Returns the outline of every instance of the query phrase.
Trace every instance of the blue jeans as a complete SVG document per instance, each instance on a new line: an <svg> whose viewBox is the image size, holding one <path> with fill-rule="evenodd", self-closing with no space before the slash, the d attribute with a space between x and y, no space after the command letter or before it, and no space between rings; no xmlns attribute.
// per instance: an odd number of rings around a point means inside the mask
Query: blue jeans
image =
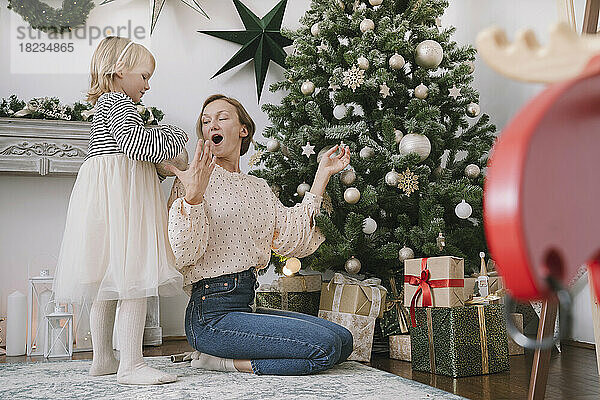
<svg viewBox="0 0 600 400"><path fill-rule="evenodd" d="M191 346L201 352L224 358L250 360L253 373L260 375L305 375L325 370L347 359L353 349L353 339L351 333L345 328L332 322L309 315L286 311L262 309L252 312L251 305L253 304L257 282L254 268L245 271L202 280L194 284L190 300L186 310L185 325L187 339Z"/></svg>

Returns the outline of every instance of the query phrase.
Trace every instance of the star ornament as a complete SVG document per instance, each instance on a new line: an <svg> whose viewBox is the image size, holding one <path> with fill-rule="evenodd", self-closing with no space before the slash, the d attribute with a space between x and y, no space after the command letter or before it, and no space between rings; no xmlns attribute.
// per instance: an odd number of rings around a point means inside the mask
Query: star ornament
<svg viewBox="0 0 600 400"><path fill-rule="evenodd" d="M461 97L461 89L456 87L454 84L453 87L449 89L449 96L454 98L455 101L460 95Z"/></svg>
<svg viewBox="0 0 600 400"><path fill-rule="evenodd" d="M390 94L390 89L385 82L384 84L380 85L380 92L379 92L382 96L383 98L387 98Z"/></svg>
<svg viewBox="0 0 600 400"><path fill-rule="evenodd" d="M314 148L316 147L312 145L310 145L310 141L309 143L308 141L306 145L301 147L303 149L302 154L307 156L307 158L310 158L311 155L315 154Z"/></svg>
<svg viewBox="0 0 600 400"><path fill-rule="evenodd" d="M211 79L249 60L254 60L254 64L258 101L259 101L264 84L269 64L271 60L285 68L286 52L282 49L292 44L292 40L281 36L281 26L287 0L280 0L261 20L239 0L232 0L246 29L245 31L197 31L205 34L243 45L220 70L215 73Z"/></svg>
<svg viewBox="0 0 600 400"><path fill-rule="evenodd" d="M152 7L151 20L151 36L154 29L166 0L149 0ZM195 11L203 15L207 18L209 17L196 0L181 0L183 3ZM115 0L105 0L100 4L102 5L113 2Z"/></svg>

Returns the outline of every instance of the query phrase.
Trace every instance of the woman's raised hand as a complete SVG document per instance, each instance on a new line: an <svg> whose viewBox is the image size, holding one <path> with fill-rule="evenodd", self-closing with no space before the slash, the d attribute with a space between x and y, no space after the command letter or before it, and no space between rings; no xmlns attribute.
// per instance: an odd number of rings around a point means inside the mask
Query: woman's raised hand
<svg viewBox="0 0 600 400"><path fill-rule="evenodd" d="M176 175L182 183L185 189L185 200L190 204L197 204L201 203L210 179L210 176L215 167L215 158L212 153L212 147L213 145L211 141L205 141L204 144L199 140L196 147L194 157L187 170L182 171L172 165L165 166L166 168Z"/></svg>
<svg viewBox="0 0 600 400"><path fill-rule="evenodd" d="M325 173L330 177L344 169L348 165L350 161L350 151L348 145L336 145L326 152L321 159L321 161L319 162L317 174L319 174L319 170ZM339 149L340 149L339 154L333 157L330 157Z"/></svg>

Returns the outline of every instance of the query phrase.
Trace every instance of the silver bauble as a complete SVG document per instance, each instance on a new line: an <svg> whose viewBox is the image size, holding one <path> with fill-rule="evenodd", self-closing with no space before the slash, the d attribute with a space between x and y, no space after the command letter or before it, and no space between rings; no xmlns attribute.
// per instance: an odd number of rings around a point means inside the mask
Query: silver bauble
<svg viewBox="0 0 600 400"><path fill-rule="evenodd" d="M345 185L348 186L352 185L355 182L356 178L356 174L354 170L352 169L349 169L342 171L340 177L341 182Z"/></svg>
<svg viewBox="0 0 600 400"><path fill-rule="evenodd" d="M345 270L350 274L356 274L360 271L361 267L361 262L357 259L353 257L352 257L346 261L345 266Z"/></svg>
<svg viewBox="0 0 600 400"><path fill-rule="evenodd" d="M405 260L414 258L414 253L412 249L408 247L405 246L399 250L399 260L402 262L406 261Z"/></svg>
<svg viewBox="0 0 600 400"><path fill-rule="evenodd" d="M458 217L462 219L465 219L470 217L472 213L472 208L470 204L468 203L463 199L455 208L455 212Z"/></svg>
<svg viewBox="0 0 600 400"><path fill-rule="evenodd" d="M480 113L480 106L476 103L471 103L467 105L467 107L466 112L469 117L477 117Z"/></svg>
<svg viewBox="0 0 600 400"><path fill-rule="evenodd" d="M469 178L474 179L478 177L480 173L481 172L480 167L475 164L470 164L465 167L465 175Z"/></svg>
<svg viewBox="0 0 600 400"><path fill-rule="evenodd" d="M347 107L343 104L338 104L340 105L336 105L333 110L333 114L336 119L340 120L344 118L347 112Z"/></svg>
<svg viewBox="0 0 600 400"><path fill-rule="evenodd" d="M398 70L402 69L405 65L405 60L403 56L399 54L395 53L389 60L389 66L394 70Z"/></svg>
<svg viewBox="0 0 600 400"><path fill-rule="evenodd" d="M304 82L303 82L301 86L301 92L305 95L310 95L314 92L315 88L315 87L314 83L308 80Z"/></svg>
<svg viewBox="0 0 600 400"><path fill-rule="evenodd" d="M312 25L310 30L312 35L316 37L319 36L320 32L319 24L317 23L316 23Z"/></svg>
<svg viewBox="0 0 600 400"><path fill-rule="evenodd" d="M277 197L279 197L281 190L282 189L280 185L276 184L274 184L270 186L270 187L272 191L275 195Z"/></svg>
<svg viewBox="0 0 600 400"><path fill-rule="evenodd" d="M365 146L367 147L362 148L359 153L360 158L364 159L368 159L374 156L374 151L371 147Z"/></svg>
<svg viewBox="0 0 600 400"><path fill-rule="evenodd" d="M443 50L440 44L433 40L425 40L418 45L416 49L415 62L420 66L424 68L431 69L437 68L440 64L443 58Z"/></svg>
<svg viewBox="0 0 600 400"><path fill-rule="evenodd" d="M400 130L396 129L394 132L395 138L395 143L398 144L400 143L404 135L404 133Z"/></svg>
<svg viewBox="0 0 600 400"><path fill-rule="evenodd" d="M426 135L412 134L406 134L402 139L399 145L399 150L400 154L404 156L413 153L417 153L420 157L421 161L425 160L429 155L431 151L431 144L429 140Z"/></svg>
<svg viewBox="0 0 600 400"><path fill-rule="evenodd" d="M390 186L394 187L398 185L399 175L396 171L393 170L386 173L385 177L385 181L388 186Z"/></svg>
<svg viewBox="0 0 600 400"><path fill-rule="evenodd" d="M421 84L417 86L414 90L414 96L420 99L425 99L428 95L428 87L425 85L421 83Z"/></svg>
<svg viewBox="0 0 600 400"><path fill-rule="evenodd" d="M370 19L365 19L361 21L360 25L360 29L362 33L364 33L368 31L372 31L373 30L375 26L374 22Z"/></svg>
<svg viewBox="0 0 600 400"><path fill-rule="evenodd" d="M369 217L368 217L363 220L363 222L362 229L364 234L371 234L375 232L377 228L377 224L375 220Z"/></svg>
<svg viewBox="0 0 600 400"><path fill-rule="evenodd" d="M188 166L188 154L186 149L184 148L176 157L169 159L163 161L156 164L156 169L158 174L162 175L164 177L171 176L175 176L170 170L166 169L166 165L172 165L182 171L187 170Z"/></svg>
<svg viewBox="0 0 600 400"><path fill-rule="evenodd" d="M360 56L357 60L358 67L363 70L367 70L369 67L369 62L367 58L363 56Z"/></svg>
<svg viewBox="0 0 600 400"><path fill-rule="evenodd" d="M306 194L305 193L309 191L311 187L309 184L305 183L301 183L297 188L297 192L300 197L302 197Z"/></svg>
<svg viewBox="0 0 600 400"><path fill-rule="evenodd" d="M279 150L280 148L280 142L276 139L269 139L266 145L267 151L271 152L275 152Z"/></svg>
<svg viewBox="0 0 600 400"><path fill-rule="evenodd" d="M352 204L356 204L360 199L360 191L354 187L350 187L345 190L344 195L344 199L347 203Z"/></svg>
<svg viewBox="0 0 600 400"><path fill-rule="evenodd" d="M369 3L373 6L378 6L382 4L383 2L383 0L369 0Z"/></svg>

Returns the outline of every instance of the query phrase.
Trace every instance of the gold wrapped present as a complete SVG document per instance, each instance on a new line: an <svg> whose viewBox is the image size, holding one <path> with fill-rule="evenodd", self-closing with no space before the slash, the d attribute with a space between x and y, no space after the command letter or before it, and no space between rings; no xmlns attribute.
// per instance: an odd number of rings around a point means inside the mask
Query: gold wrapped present
<svg viewBox="0 0 600 400"><path fill-rule="evenodd" d="M353 351L347 360L353 360L365 362L369 362L371 357L371 352L376 319L372 317L355 314L324 310L319 310L318 315L319 317L338 324L346 328L352 333L353 339Z"/></svg>
<svg viewBox="0 0 600 400"><path fill-rule="evenodd" d="M365 316L372 316L372 311L375 307L378 310L374 317L381 317L384 311L382 305L385 301L387 291L381 284L380 280L376 278L367 279L363 281L337 273L336 273L329 283L323 283L322 285L319 309L322 310L354 314Z"/></svg>
<svg viewBox="0 0 600 400"><path fill-rule="evenodd" d="M393 359L401 360L411 362L411 348L410 335L393 335L389 337L389 357Z"/></svg>

